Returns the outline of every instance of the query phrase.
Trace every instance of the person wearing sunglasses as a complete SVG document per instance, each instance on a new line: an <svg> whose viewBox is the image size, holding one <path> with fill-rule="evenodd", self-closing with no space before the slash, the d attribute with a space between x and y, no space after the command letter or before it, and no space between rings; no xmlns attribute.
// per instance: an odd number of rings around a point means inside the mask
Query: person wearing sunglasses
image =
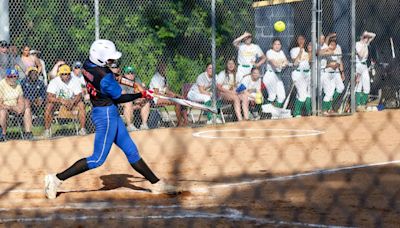
<svg viewBox="0 0 400 228"><path fill-rule="evenodd" d="M16 69L8 68L6 70L6 77L0 81L0 125L2 129L0 137L0 141L7 141L7 134L6 136L7 129L7 120L10 114L17 116L23 116L25 132L24 138L28 139L32 139L33 135L31 130L32 126L32 119L31 110L29 106L25 100L23 95L23 91L21 86L18 82L18 72Z"/></svg>
<svg viewBox="0 0 400 228"><path fill-rule="evenodd" d="M86 135L86 131L85 127L86 117L85 106L82 100L82 89L79 81L72 78L71 73L71 68L65 64L60 66L57 73L58 77L51 80L47 88L47 102L45 110L45 126L44 137L49 139L52 135L51 129L52 115L54 110L59 110L60 115L67 118L71 118L77 114L79 119L80 124L80 128L79 135Z"/></svg>

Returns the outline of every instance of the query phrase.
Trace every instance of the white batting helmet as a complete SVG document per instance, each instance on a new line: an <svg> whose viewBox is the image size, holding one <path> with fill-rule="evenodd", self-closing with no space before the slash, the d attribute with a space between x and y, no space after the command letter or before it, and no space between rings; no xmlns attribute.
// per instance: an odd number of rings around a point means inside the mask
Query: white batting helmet
<svg viewBox="0 0 400 228"><path fill-rule="evenodd" d="M106 65L108 60L111 59L116 60L120 58L122 54L120 53L122 52L117 51L115 45L112 41L100 39L93 42L90 49L89 59L95 64L99 66L104 66Z"/></svg>

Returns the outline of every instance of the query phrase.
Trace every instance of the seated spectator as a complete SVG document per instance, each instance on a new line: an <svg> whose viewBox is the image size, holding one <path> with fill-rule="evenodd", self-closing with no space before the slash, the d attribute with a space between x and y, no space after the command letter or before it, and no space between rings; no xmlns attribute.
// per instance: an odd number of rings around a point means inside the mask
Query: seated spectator
<svg viewBox="0 0 400 228"><path fill-rule="evenodd" d="M23 96L23 92L21 86L17 83L18 75L18 70L9 68L6 71L6 78L0 81L0 123L2 130L0 137L0 141L4 141L8 138L6 137L7 127L7 120L9 114L19 115L23 115L25 132L25 138L30 140L33 136L31 131L32 125L32 120L31 111L29 106L25 100Z"/></svg>
<svg viewBox="0 0 400 228"><path fill-rule="evenodd" d="M140 114L142 121L142 123L139 129L144 130L149 129L147 123L150 112L150 103L145 100L147 99L138 99L132 102L123 103L123 113L127 126L128 131L133 131L138 130L132 122L133 118L133 111L139 109L140 109ZM135 82L140 88L134 88L125 85L121 85L122 90L122 94L132 93L136 93L141 92L138 90L145 88L145 85L141 81L135 74L135 71L132 65L124 67L122 72L124 77L130 80Z"/></svg>
<svg viewBox="0 0 400 228"><path fill-rule="evenodd" d="M168 86L166 74L167 65L164 63L159 63L157 67L157 71L152 78L149 87L150 89L154 90L154 93L169 96L167 97L172 97L183 98L183 97L171 91ZM156 105L174 105L175 107L175 111L178 123L178 126L183 126L187 125L188 121L187 117L187 113L186 109L179 104L165 99L159 98L154 98L153 100Z"/></svg>
<svg viewBox="0 0 400 228"><path fill-rule="evenodd" d="M87 92L86 87L86 83L82 73L82 66L83 66L81 62L80 61L76 61L73 65L71 75L72 78L78 80L80 83L82 90L82 95L84 98L84 100L89 102L90 101L90 97L88 93Z"/></svg>
<svg viewBox="0 0 400 228"><path fill-rule="evenodd" d="M23 75L20 75L20 80L21 79L27 75L27 69L30 67L35 67L39 70L38 71L40 75L42 71L42 67L40 62L38 58L32 55L30 55L30 47L26 45L27 46L24 46L22 50L22 54L20 57L20 61L19 65L24 73L23 77L21 77Z"/></svg>
<svg viewBox="0 0 400 228"><path fill-rule="evenodd" d="M263 102L263 98L261 90L261 77L260 70L257 68L252 68L251 73L251 75L249 76L244 77L241 82L241 85L243 85L245 89L241 94L243 96L248 98L249 102L254 109L252 109L253 118L255 119L259 119L260 117L259 115L261 110L261 106Z"/></svg>
<svg viewBox="0 0 400 228"><path fill-rule="evenodd" d="M234 60L228 60L224 71L221 71L217 76L216 82L218 91L222 99L228 101L232 101L238 122L243 120L241 107L243 110L243 115L245 120L249 120L248 109L248 97L242 93L238 94L236 91L236 65Z"/></svg>
<svg viewBox="0 0 400 228"><path fill-rule="evenodd" d="M38 77L38 69L35 67L30 67L27 71L27 77L22 80L21 83L22 88L24 95L24 96L27 100L27 103L31 109L33 114L37 116L41 114L38 112L44 108L44 104L46 97L46 87L43 81L39 80Z"/></svg>
<svg viewBox="0 0 400 228"><path fill-rule="evenodd" d="M78 80L73 80L71 76L71 70L69 66L65 64L60 66L58 70L58 77L51 80L48 86L47 91L47 102L45 110L45 130L44 135L46 138L50 138L52 133L50 129L52 120L52 115L54 110L60 110L60 112L71 113L78 113L80 125L81 128L79 132L80 135L86 135L85 123L86 119L85 106L82 100L82 92L81 87Z"/></svg>
<svg viewBox="0 0 400 228"><path fill-rule="evenodd" d="M66 64L64 60L60 59L59 59L53 67L51 71L47 74L48 76L48 81L49 81L57 77L58 76L57 74L58 70L61 65L65 65Z"/></svg>
<svg viewBox="0 0 400 228"><path fill-rule="evenodd" d="M202 73L197 77L196 82L192 86L188 93L188 99L192 101L197 102L203 103L206 105L211 106L212 102L211 100L212 96L211 85L212 87L212 64L208 64L205 72ZM208 112L207 115L207 120L208 118L207 124L211 124L212 122L212 113ZM218 117L216 121L218 123L222 123L222 120Z"/></svg>

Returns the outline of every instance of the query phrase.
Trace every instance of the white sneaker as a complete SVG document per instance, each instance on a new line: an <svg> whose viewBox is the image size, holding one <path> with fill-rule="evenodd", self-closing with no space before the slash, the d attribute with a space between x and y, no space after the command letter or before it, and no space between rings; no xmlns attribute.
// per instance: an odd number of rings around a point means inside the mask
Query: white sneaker
<svg viewBox="0 0 400 228"><path fill-rule="evenodd" d="M162 180L160 180L156 183L151 185L151 192L155 194L172 194L179 193L179 191L177 187L166 183Z"/></svg>
<svg viewBox="0 0 400 228"><path fill-rule="evenodd" d="M87 133L87 132L85 128L81 128L79 132L77 133L81 136L85 136Z"/></svg>
<svg viewBox="0 0 400 228"><path fill-rule="evenodd" d="M223 122L220 118L216 118L216 123L218 124L222 124Z"/></svg>
<svg viewBox="0 0 400 228"><path fill-rule="evenodd" d="M57 189L62 183L62 181L57 178L55 174L49 174L45 176L45 196L49 199L55 199L57 195Z"/></svg>
<svg viewBox="0 0 400 228"><path fill-rule="evenodd" d="M129 132L133 131L137 131L138 129L133 125L135 124L129 124L131 125L127 126L127 129Z"/></svg>
<svg viewBox="0 0 400 228"><path fill-rule="evenodd" d="M148 130L149 128L147 124L148 123L145 123L140 126L140 130Z"/></svg>
<svg viewBox="0 0 400 228"><path fill-rule="evenodd" d="M44 138L48 138L47 139L52 137L51 129L45 129L44 133L43 134Z"/></svg>
<svg viewBox="0 0 400 228"><path fill-rule="evenodd" d="M208 120L206 124L208 125L212 125L213 123L213 121L212 120Z"/></svg>

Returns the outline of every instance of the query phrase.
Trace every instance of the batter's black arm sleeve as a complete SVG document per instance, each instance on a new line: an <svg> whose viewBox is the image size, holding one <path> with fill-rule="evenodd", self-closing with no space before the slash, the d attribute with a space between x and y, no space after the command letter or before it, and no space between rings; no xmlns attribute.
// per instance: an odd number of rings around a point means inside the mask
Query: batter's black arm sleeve
<svg viewBox="0 0 400 228"><path fill-rule="evenodd" d="M137 93L133 94L122 94L119 98L115 99L113 99L114 103L118 104L123 103L130 102L137 99L142 98L142 93Z"/></svg>

